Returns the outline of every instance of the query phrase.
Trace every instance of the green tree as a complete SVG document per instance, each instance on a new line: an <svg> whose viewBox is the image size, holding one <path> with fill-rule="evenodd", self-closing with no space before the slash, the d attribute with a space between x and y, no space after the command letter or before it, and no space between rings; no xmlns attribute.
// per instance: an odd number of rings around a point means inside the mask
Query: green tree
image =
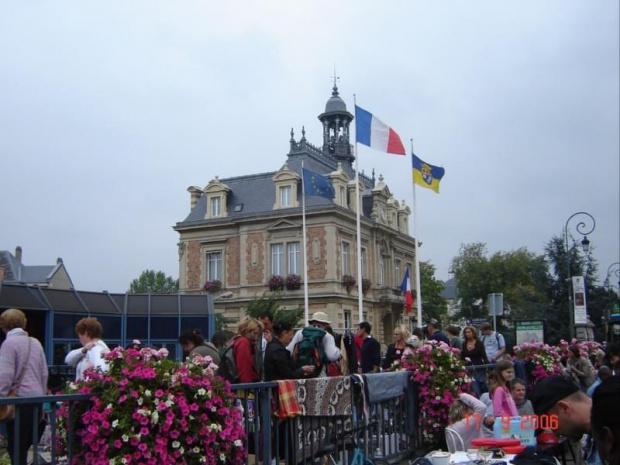
<svg viewBox="0 0 620 465"><path fill-rule="evenodd" d="M256 319L263 311L270 311L274 317L274 323L285 321L292 323L293 327L297 326L304 315L304 307L298 307L297 309L289 310L282 308L281 303L281 292L275 292L273 293L265 293L259 297L255 297L248 305L246 314Z"/></svg>
<svg viewBox="0 0 620 465"><path fill-rule="evenodd" d="M441 295L444 288L443 282L435 278L436 267L428 261L426 262L420 262L420 278L421 294L423 314L423 319L426 321L433 319L444 323L447 316L447 310L446 301Z"/></svg>
<svg viewBox="0 0 620 465"><path fill-rule="evenodd" d="M128 292L133 294L140 293L163 293L165 294L178 292L179 282L171 277L166 277L164 273L160 271L148 270L144 270L137 279L134 279L130 284Z"/></svg>
<svg viewBox="0 0 620 465"><path fill-rule="evenodd" d="M572 236L567 250L564 236L553 236L545 246L545 252L551 271L550 295L551 304L550 314L547 318L547 334L549 343L557 343L561 339L570 339L569 318L569 296L571 289L570 280L572 276L585 275L586 285L586 301L590 318L593 323L600 324L600 318L609 302L609 297L606 291L595 284L598 266L592 251L585 256L580 245ZM603 340L602 329L599 328L597 340Z"/></svg>

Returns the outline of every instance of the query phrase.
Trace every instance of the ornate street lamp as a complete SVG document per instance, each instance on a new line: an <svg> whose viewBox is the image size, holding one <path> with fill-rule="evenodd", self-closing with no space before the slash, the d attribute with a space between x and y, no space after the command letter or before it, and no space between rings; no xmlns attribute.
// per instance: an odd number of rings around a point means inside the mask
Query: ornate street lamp
<svg viewBox="0 0 620 465"><path fill-rule="evenodd" d="M618 280L618 287L620 287L620 262L616 262L611 264L608 268L605 281L604 282L604 287L606 287L609 291L612 287L616 287L610 283L610 277L612 274L615 275ZM616 267L616 269L613 268Z"/></svg>
<svg viewBox="0 0 620 465"><path fill-rule="evenodd" d="M584 253L588 254L590 245L587 235L593 232L595 228L595 218L590 214L584 211L575 213L569 217L565 224L564 233L566 257L566 261L567 279L569 283L567 287L568 291L569 313L569 323L570 339L572 340L575 335L575 328L572 289L572 275L570 265L571 260L569 248L568 231L569 224L573 218L581 216L582 220L575 226L576 231L584 236L581 243ZM591 227L587 226L591 221Z"/></svg>

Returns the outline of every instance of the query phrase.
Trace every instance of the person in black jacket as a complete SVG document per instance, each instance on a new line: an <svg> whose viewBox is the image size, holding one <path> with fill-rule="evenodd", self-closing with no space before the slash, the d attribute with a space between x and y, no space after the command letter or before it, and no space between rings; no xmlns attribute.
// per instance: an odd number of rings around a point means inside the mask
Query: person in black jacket
<svg viewBox="0 0 620 465"><path fill-rule="evenodd" d="M293 329L291 324L287 322L278 322L273 325L273 338L267 345L264 362L264 373L265 381L281 380L286 379L300 379L314 372L314 368L312 365L306 365L300 368L296 369L290 354L286 347L291 341L293 337Z"/></svg>

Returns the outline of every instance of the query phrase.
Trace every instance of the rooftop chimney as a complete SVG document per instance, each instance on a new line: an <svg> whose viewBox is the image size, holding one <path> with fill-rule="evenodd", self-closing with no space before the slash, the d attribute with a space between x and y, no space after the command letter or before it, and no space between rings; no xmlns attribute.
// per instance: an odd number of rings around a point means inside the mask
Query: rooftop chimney
<svg viewBox="0 0 620 465"><path fill-rule="evenodd" d="M15 258L17 261L17 262L21 264L22 260L22 250L21 246L17 246L15 250Z"/></svg>
<svg viewBox="0 0 620 465"><path fill-rule="evenodd" d="M190 210L193 210L201 196L203 192L201 189L195 186L190 186L187 190L190 194Z"/></svg>
<svg viewBox="0 0 620 465"><path fill-rule="evenodd" d="M63 263L63 262L62 258L58 257L56 262L58 266L59 265Z"/></svg>

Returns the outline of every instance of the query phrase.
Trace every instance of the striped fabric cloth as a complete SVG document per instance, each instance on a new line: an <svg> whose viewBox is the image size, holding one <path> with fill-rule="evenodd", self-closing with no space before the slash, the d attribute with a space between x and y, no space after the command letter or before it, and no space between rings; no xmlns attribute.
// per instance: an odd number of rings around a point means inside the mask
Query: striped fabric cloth
<svg viewBox="0 0 620 465"><path fill-rule="evenodd" d="M280 418L284 418L295 417L301 415L301 409L298 396L298 382L295 380L278 380L278 390L279 408L275 414Z"/></svg>

